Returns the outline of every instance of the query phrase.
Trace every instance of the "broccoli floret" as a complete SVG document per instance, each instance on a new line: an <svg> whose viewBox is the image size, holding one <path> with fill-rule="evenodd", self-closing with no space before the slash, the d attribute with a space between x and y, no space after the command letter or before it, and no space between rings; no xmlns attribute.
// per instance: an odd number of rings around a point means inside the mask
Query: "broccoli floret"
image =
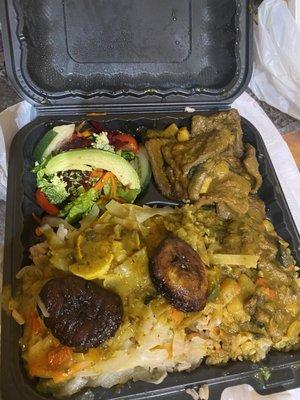
<svg viewBox="0 0 300 400"><path fill-rule="evenodd" d="M135 159L135 155L132 151L124 150L122 150L120 155L125 159L129 161L131 161Z"/></svg>
<svg viewBox="0 0 300 400"><path fill-rule="evenodd" d="M114 148L113 146L109 144L109 140L107 136L107 132L100 132L102 133L92 135L95 137L95 142L93 143L93 147L100 150L106 150L104 151L114 152Z"/></svg>
<svg viewBox="0 0 300 400"><path fill-rule="evenodd" d="M67 183L60 178L59 176L55 175L48 180L46 178L42 177L41 179L37 179L37 185L42 191L46 196L51 203L54 204L59 204L63 202L68 196L68 193L66 187L67 187Z"/></svg>

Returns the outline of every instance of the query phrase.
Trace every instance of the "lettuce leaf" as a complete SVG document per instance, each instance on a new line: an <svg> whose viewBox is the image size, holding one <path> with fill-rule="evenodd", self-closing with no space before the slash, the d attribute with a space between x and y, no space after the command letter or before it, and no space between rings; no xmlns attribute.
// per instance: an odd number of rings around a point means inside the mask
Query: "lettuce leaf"
<svg viewBox="0 0 300 400"><path fill-rule="evenodd" d="M74 200L70 203L65 206L61 211L59 216L65 217L68 222L72 224L79 221L83 217L89 212L97 200L98 196L97 192L93 189L89 189L89 190L81 194Z"/></svg>

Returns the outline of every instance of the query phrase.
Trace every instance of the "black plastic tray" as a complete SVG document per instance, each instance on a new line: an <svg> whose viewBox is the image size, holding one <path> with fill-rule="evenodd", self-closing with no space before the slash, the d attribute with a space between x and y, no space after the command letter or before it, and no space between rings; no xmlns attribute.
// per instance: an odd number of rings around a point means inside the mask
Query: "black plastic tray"
<svg viewBox="0 0 300 400"><path fill-rule="evenodd" d="M15 87L22 96L35 105L39 116L19 132L10 149L4 269L4 284L11 284L14 293L16 286L15 276L20 267L28 262L28 247L34 243L32 212L40 212L33 199L34 177L29 171L32 164L32 151L40 136L53 124L70 122L89 111L104 111L120 115L104 117L123 130L133 131L139 126L164 126L172 121L185 124L190 122L191 115L178 113L188 105L198 110L220 110L226 108L244 90L251 76L252 64L252 25L249 10L250 0L0 0L0 16L7 71ZM232 362L223 367L208 367L203 365L191 373L177 373L169 375L163 383L157 386L141 382L125 385L119 393L113 390L93 389L95 400L132 399L189 399L183 389L208 382L211 393L210 399L217 400L225 387L248 382L263 394L300 385L300 371L294 367L300 362L300 353L273 353L269 354L264 363L272 369L272 376L266 388L254 377L260 366L247 362ZM279 234L291 244L294 257L300 262L298 234L262 139L253 126L244 120L245 140L255 145L259 153L259 159L264 182L260 195L267 205L269 215ZM26 378L19 351L18 341L22 331L11 318L2 312L2 400L36 400L46 398L35 391L34 384ZM138 201L142 203L165 202L152 184L150 191ZM83 394L77 394L74 398L83 400Z"/></svg>
<svg viewBox="0 0 300 400"><path fill-rule="evenodd" d="M221 105L228 104L243 91L251 75L252 65L252 27L249 9L250 0L74 0L0 0L0 12L7 67L10 78L21 95L41 109L55 112L63 106L77 111L81 107L99 108L111 111L115 107L154 107L166 110L168 106L184 108L187 104L197 106L207 104Z"/></svg>
<svg viewBox="0 0 300 400"><path fill-rule="evenodd" d="M171 374L159 385L149 384L144 382L128 383L118 391L99 388L91 389L95 400L132 399L172 399L179 400L190 399L184 389L207 383L210 389L210 400L219 399L224 388L243 383L251 384L260 393L266 394L300 386L300 371L298 367L300 362L300 352L285 353L271 352L263 362L258 364L247 362L231 362L224 366L208 366L204 364L190 373L183 372ZM49 117L39 117L20 131L15 138L11 146L8 182L7 209L4 269L4 284L10 284L14 294L17 284L15 276L22 265L26 265L29 246L36 242L34 235L34 224L31 213L40 211L33 199L35 187L34 175L30 172L33 163L32 151L39 138L54 124L73 122L75 117L59 116L49 121ZM293 255L300 265L299 235L265 146L257 130L247 121L243 119L244 141L253 144L257 150L261 173L263 177L263 184L259 194L266 204L269 216L279 234L290 243ZM1 377L2 381L2 400L40 400L50 397L36 392L32 381L27 378L22 363L18 342L21 335L21 328L6 314L2 312L2 345L1 349L2 365ZM163 127L174 121L182 126L191 123L191 115L186 113L182 114L167 115L149 115L111 116L103 117L101 121L106 120L110 127L135 133L138 127ZM147 194L139 201L143 203L164 202L165 200L156 190L153 181ZM268 367L273 371L271 378L265 387L255 376L262 364ZM71 398L84 400L87 389Z"/></svg>

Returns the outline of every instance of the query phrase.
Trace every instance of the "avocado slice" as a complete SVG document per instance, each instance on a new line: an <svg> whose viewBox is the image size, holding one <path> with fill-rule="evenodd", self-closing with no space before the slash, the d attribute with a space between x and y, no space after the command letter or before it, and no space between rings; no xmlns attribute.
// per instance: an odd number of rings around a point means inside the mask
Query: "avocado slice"
<svg viewBox="0 0 300 400"><path fill-rule="evenodd" d="M40 161L45 158L53 152L71 139L75 129L75 124L69 124L67 125L63 125L57 126L52 129L46 133L38 143L34 149L33 156L36 161Z"/></svg>
<svg viewBox="0 0 300 400"><path fill-rule="evenodd" d="M97 168L106 170L113 173L121 183L121 184L129 189L136 189L138 194L141 187L139 177L137 173L130 163L117 154L102 150L94 149L82 149L78 150L71 150L67 152L61 153L51 158L46 165L43 172L47 175L52 175L58 172L70 170L92 171L92 170Z"/></svg>

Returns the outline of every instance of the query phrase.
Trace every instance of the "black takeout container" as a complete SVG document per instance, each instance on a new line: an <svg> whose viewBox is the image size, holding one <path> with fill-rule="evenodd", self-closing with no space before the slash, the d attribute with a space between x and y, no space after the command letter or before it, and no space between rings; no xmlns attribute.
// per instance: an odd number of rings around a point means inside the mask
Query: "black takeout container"
<svg viewBox="0 0 300 400"><path fill-rule="evenodd" d="M15 275L28 261L28 247L36 242L32 212L42 213L34 201L35 180L31 170L33 163L32 152L39 139L51 126L80 120L92 112L99 113L87 118L99 119L110 127L134 133L142 127L163 127L172 122L189 126L193 114L186 107L195 108L194 113L210 113L228 109L231 103L245 88L250 78L252 61L252 30L249 0L51 0L0 0L0 12L7 71L15 87L23 97L35 105L37 117L18 132L11 146L9 162L4 266L3 281L11 286L14 294L17 286ZM250 384L260 393L266 394L300 386L299 352L281 353L272 351L262 363L230 362L224 366L207 366L203 364L194 371L170 374L159 386L144 382L128 383L120 389L85 389L71 398L76 399L168 399L181 400L190 398L184 390L207 383L210 389L210 399L219 399L224 388L244 383ZM259 133L248 121L242 119L244 141L255 145L263 179L263 184L259 194L266 204L269 216L279 234L290 243L293 255L300 265L299 235L265 146ZM22 330L6 313L2 313L1 374L2 400L42 400L50 397L36 391L35 382L28 379L23 367L18 342ZM171 204L156 191L153 181L147 193L138 200L142 204ZM272 372L271 378L264 384L258 374L262 365L267 366Z"/></svg>

